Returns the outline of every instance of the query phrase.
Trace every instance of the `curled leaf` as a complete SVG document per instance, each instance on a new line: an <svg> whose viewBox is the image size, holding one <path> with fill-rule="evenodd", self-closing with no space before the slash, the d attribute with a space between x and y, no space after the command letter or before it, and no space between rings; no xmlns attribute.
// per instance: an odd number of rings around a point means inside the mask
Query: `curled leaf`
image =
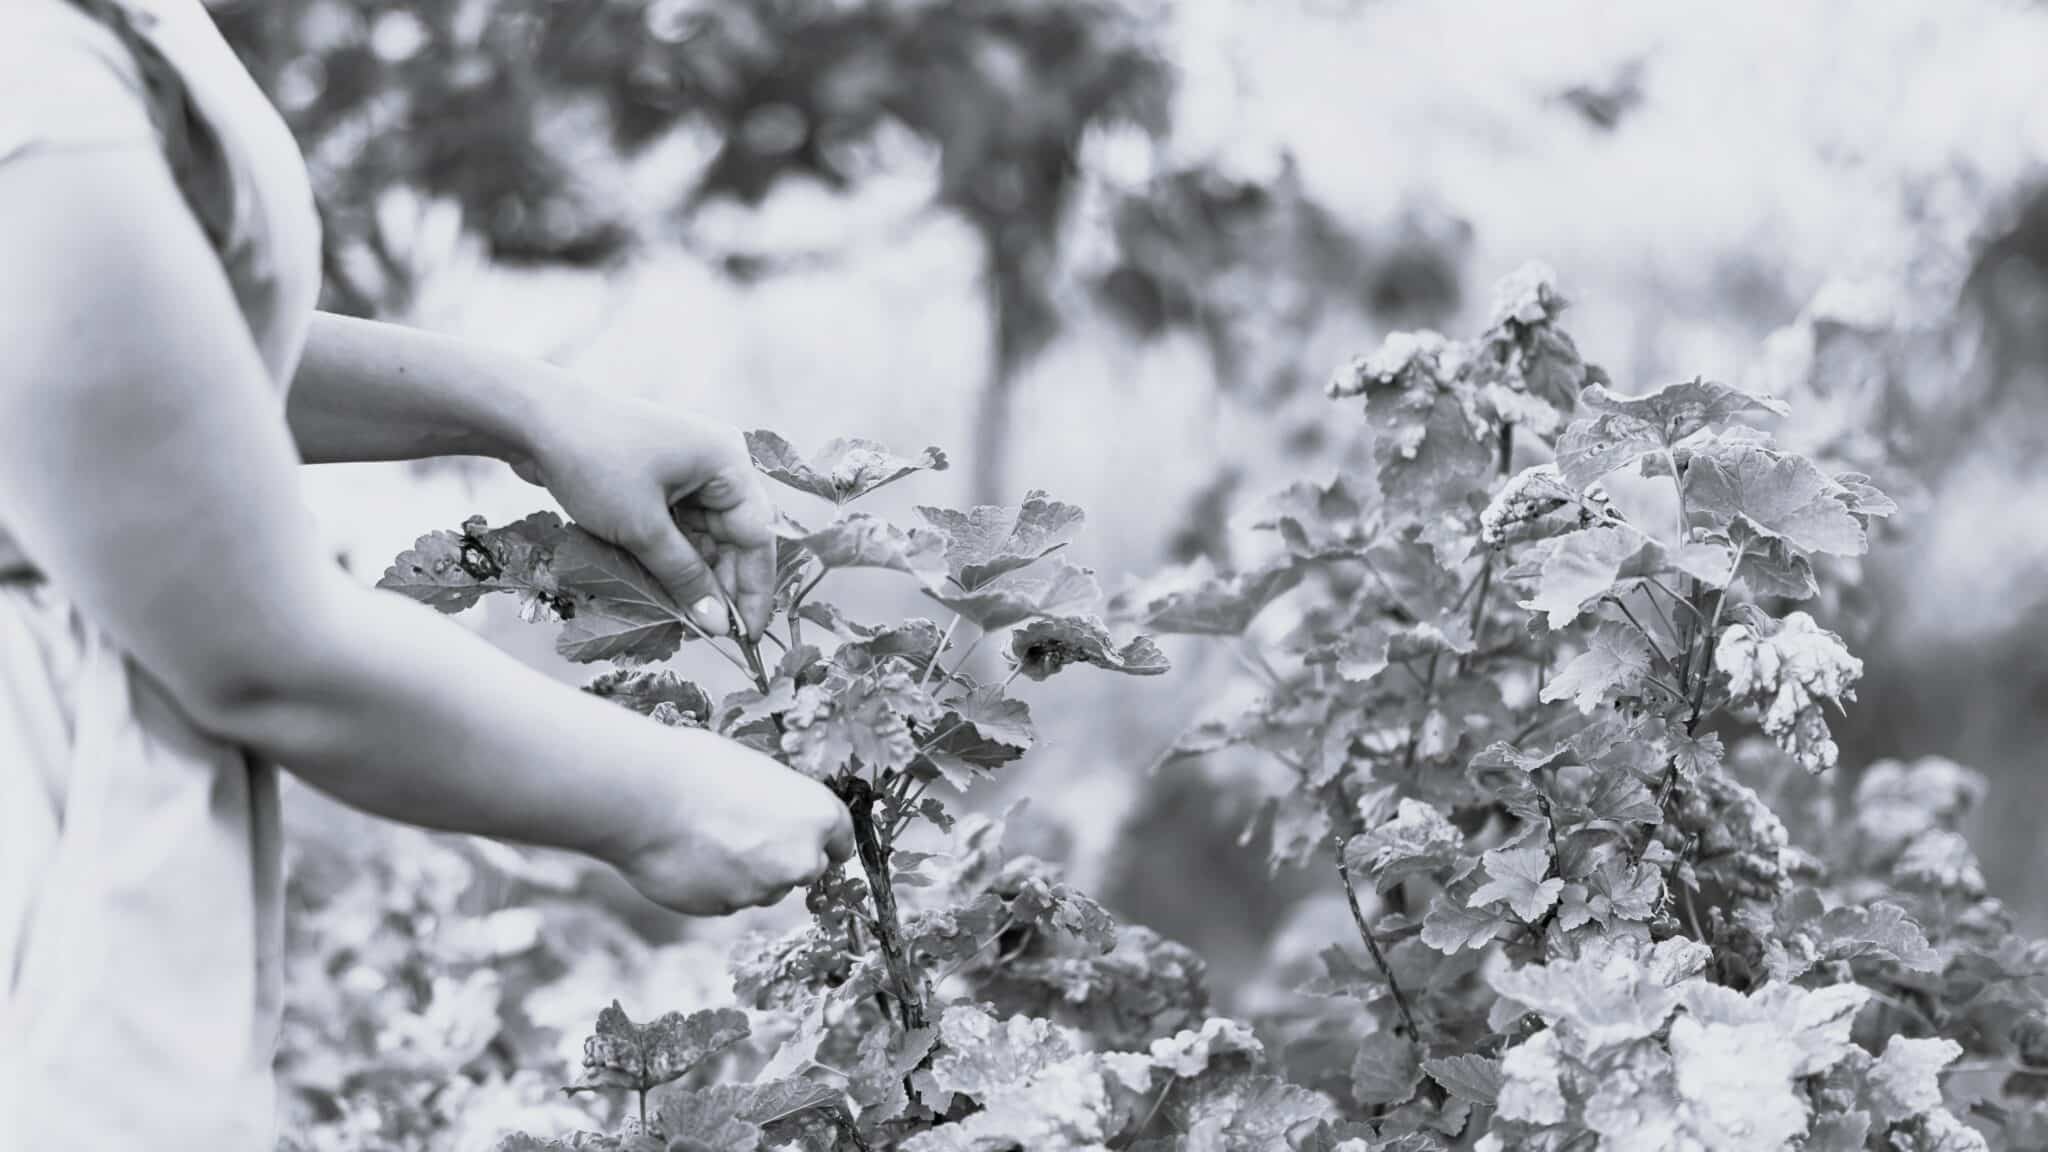
<svg viewBox="0 0 2048 1152"><path fill-rule="evenodd" d="M773 432L758 430L745 434L749 450L758 469L783 484L841 505L921 470L944 471L949 465L944 451L930 446L917 458L899 457L878 443L862 439L834 438L807 461L784 439Z"/></svg>
<svg viewBox="0 0 2048 1152"><path fill-rule="evenodd" d="M1020 671L1033 680L1045 680L1071 664L1086 663L1110 671L1133 675L1158 675L1168 670L1170 664L1149 637L1139 635L1119 648L1100 621L1093 617L1066 616L1037 620L1013 633L1010 653Z"/></svg>
<svg viewBox="0 0 2048 1152"><path fill-rule="evenodd" d="M699 687L671 672L640 672L616 669L599 676L586 686L586 691L672 725L705 727L711 718L712 706L708 697Z"/></svg>

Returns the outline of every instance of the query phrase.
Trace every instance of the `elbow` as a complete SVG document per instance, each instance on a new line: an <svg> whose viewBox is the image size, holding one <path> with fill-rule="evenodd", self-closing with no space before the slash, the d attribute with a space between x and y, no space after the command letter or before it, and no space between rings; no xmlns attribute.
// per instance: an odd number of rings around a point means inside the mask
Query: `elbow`
<svg viewBox="0 0 2048 1152"><path fill-rule="evenodd" d="M170 690L196 726L213 736L275 759L290 760L320 745L323 733L331 733L337 726L337 706L347 695L342 691L349 663L345 632L309 620L283 636L251 637L209 655L202 666L180 676Z"/></svg>

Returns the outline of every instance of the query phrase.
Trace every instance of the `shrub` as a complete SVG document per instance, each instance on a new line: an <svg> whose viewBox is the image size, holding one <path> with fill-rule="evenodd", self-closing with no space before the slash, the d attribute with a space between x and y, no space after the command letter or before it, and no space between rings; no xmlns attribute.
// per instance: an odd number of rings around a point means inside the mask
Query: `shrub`
<svg viewBox="0 0 2048 1152"><path fill-rule="evenodd" d="M531 618L559 620L562 654L614 664L589 689L665 723L712 727L830 785L853 813L860 858L810 891L808 925L737 949L730 974L746 1013L713 1009L636 1024L615 1007L599 1017L576 1090L633 1101L615 1135L509 1140L504 1148L1388 1150L1945 1149L2039 1146L2044 948L2014 935L1957 828L1983 784L1945 760L1872 765L1841 818L1808 780L1837 766L1828 717L1851 700L1861 667L1840 639L1793 605L1817 592L1816 559L1858 555L1892 505L1866 478L1775 447L1764 424L1785 413L1777 401L1699 379L1625 397L1575 351L1549 278L1533 268L1504 285L1491 324L1474 341L1402 333L1336 375L1332 397L1363 401L1373 440L1369 466L1281 492L1269 518L1272 558L1244 572L1172 571L1099 604L1095 578L1063 555L1082 513L1037 491L1016 507L921 508L908 528L847 507L878 487L946 464L937 449L907 459L866 441L836 441L808 459L768 432L749 437L759 467L833 508L822 528L787 520L774 649L700 633L630 556L548 515L424 536L383 583L450 612L495 591L523 596ZM1248 1024L1209 1016L1199 958L1139 927L1119 925L1042 860L1004 855L999 822L952 818L943 799L1023 756L1033 740L1028 707L1009 690L1081 664L1132 676L1167 670L1150 634L1243 637L1283 599L1291 616L1257 652L1261 699L1187 732L1171 759L1245 746L1286 765L1293 785L1266 804L1275 860L1327 860L1348 900L1361 949L1333 948L1309 990L1327 1009ZM949 621L855 622L814 594L844 568L890 569L915 582ZM717 696L657 669L686 642L718 649L746 682ZM1009 677L981 684L965 671L968 651L1006 634ZM917 820L950 833L943 854L896 846Z"/></svg>

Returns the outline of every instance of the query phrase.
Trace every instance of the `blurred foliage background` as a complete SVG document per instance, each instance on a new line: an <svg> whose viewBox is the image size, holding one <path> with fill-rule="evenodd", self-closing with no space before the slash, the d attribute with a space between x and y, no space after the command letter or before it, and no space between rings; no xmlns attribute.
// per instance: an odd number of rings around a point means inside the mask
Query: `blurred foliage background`
<svg viewBox="0 0 2048 1152"><path fill-rule="evenodd" d="M1469 326L1486 310L1485 285L1531 258L1558 269L1581 348L1627 391L1699 374L1795 398L1795 440L1823 444L1915 495L1904 523L1871 560L1860 600L1833 607L1870 669L1844 730L1842 787L1876 757L1943 753L1991 775L1978 835L1992 883L2040 932L2048 923L2040 748L2048 737L2048 477L2038 463L2048 422L2048 9L2013 3L1728 0L1712 6L1486 0L210 0L217 21L298 133L322 202L328 307L457 332L572 364L590 384L675 401L812 446L841 433L952 450L957 467L900 500L1013 500L1034 486L1089 508L1087 551L1109 586L1170 562L1230 562L1258 510L1237 497L1328 471L1356 413L1329 408L1319 386L1336 365L1395 329ZM1225 1006L1256 1004L1278 969L1346 930L1334 895L1232 847L1267 781L1232 761L1145 771L1169 739L1240 678L1232 659L1189 647L1164 683L1060 682L1041 696L1042 748L989 804L1030 795L1029 835L1120 912L1197 947ZM476 513L509 518L543 499L495 464L316 468L312 483L334 546L366 581L417 534ZM501 912L530 864L393 866L391 844L475 862L476 848L379 828L299 793L303 899L332 924L354 853L375 855L383 903L441 892L406 915ZM685 926L635 903L600 877L551 874L544 886L633 926L633 938L555 933L537 982L587 968L591 1011L625 986L674 990L704 966L678 961L763 919ZM512 611L472 613L473 626L535 664L579 680Z"/></svg>

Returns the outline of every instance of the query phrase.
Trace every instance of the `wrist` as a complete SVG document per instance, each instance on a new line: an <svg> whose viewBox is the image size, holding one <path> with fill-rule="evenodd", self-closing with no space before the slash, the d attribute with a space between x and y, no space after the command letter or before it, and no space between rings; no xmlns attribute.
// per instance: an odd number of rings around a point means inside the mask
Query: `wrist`
<svg viewBox="0 0 2048 1152"><path fill-rule="evenodd" d="M613 723L628 722L633 730L633 747L612 761L618 776L601 790L604 810L586 831L583 841L570 847L627 873L640 861L674 844L686 793L681 784L685 769L694 756L685 739L689 733L663 727L628 714L608 719ZM618 709L616 704L600 703L605 709Z"/></svg>
<svg viewBox="0 0 2048 1152"><path fill-rule="evenodd" d="M540 463L546 455L550 430L562 426L558 413L581 387L568 372L544 361L523 363L519 369L507 373L500 403L485 433L490 446L485 454L511 465L524 479L540 484Z"/></svg>

